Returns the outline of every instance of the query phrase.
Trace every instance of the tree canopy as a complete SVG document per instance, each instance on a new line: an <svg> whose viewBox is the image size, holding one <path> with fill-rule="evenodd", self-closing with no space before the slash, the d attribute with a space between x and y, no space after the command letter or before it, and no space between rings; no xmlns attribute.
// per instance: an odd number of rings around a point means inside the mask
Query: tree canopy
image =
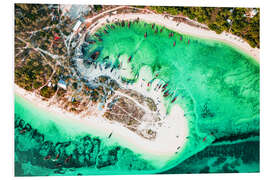
<svg viewBox="0 0 270 180"><path fill-rule="evenodd" d="M150 9L155 11L158 13L166 13L172 15L180 15L188 17L190 19L195 20L201 23L205 24L212 30L219 34L223 32L229 32L242 38L249 43L251 47L260 47L259 37L260 17L260 9L256 8L227 8L205 7L185 7L163 6L151 6ZM256 12L255 14L251 15L251 12Z"/></svg>

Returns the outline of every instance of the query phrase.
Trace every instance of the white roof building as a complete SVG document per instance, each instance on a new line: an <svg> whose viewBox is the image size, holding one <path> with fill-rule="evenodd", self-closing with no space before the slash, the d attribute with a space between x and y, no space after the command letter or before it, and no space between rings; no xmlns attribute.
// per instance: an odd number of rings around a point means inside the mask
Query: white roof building
<svg viewBox="0 0 270 180"><path fill-rule="evenodd" d="M64 89L65 91L67 87L66 88L66 84L63 80L59 80L57 85L59 86L57 87L60 87Z"/></svg>
<svg viewBox="0 0 270 180"><path fill-rule="evenodd" d="M232 22L232 20L231 19L227 19L227 21L230 25Z"/></svg>
<svg viewBox="0 0 270 180"><path fill-rule="evenodd" d="M255 16L258 12L257 9L252 9L250 12L250 16L251 18Z"/></svg>

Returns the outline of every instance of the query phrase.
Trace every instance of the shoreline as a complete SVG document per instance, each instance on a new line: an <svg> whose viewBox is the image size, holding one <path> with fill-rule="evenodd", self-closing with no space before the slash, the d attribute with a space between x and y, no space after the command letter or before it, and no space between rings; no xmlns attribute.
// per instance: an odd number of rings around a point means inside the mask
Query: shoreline
<svg viewBox="0 0 270 180"><path fill-rule="evenodd" d="M118 144L124 147L128 148L134 152L140 154L142 158L147 160L157 167L160 168L164 167L168 163L175 160L175 157L178 157L180 152L184 149L186 142L186 138L189 132L188 129L188 123L184 116L184 112L180 108L178 105L175 106L168 121L166 125L159 129L157 133L158 135L155 140L149 140L145 139L133 132L124 127L120 124L115 122L111 123L107 120L101 116L93 117L82 117L78 115L68 112L58 107L57 104L53 104L49 105L49 102L43 101L40 96L27 91L15 84L14 86L15 94L21 97L35 106L35 107L43 109L44 111L63 118L65 121L59 123L75 123L77 126L82 127L82 131L87 132L95 136L99 136L106 141L105 144L109 143L109 145ZM111 132L114 132L108 143L106 139ZM181 133L177 132L182 129ZM181 147L179 150L176 148ZM178 117L182 115L182 118Z"/></svg>
<svg viewBox="0 0 270 180"><path fill-rule="evenodd" d="M184 34L194 36L200 38L220 41L240 50L252 57L252 58L256 60L256 62L260 63L260 49L256 48L252 48L249 44L239 37L226 32L219 34L211 30L207 30L192 26L182 22L176 22L167 18L164 17L164 15L156 14L128 13L130 14L122 14L110 15L112 16L107 15L99 19L95 22L94 27L91 25L87 31L90 31L90 33L94 33L97 30L104 25L108 24L108 20L111 24L111 22L115 22L121 20L136 20L137 18L148 23L155 23L177 32L181 34ZM87 23L91 22L91 17L90 19L86 19L85 22Z"/></svg>

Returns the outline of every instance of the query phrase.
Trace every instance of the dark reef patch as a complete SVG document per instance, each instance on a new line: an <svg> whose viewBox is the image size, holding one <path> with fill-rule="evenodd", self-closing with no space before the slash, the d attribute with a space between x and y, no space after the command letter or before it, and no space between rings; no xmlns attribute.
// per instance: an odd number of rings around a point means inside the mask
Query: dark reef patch
<svg viewBox="0 0 270 180"><path fill-rule="evenodd" d="M232 134L229 136L219 137L221 138L215 139L215 142L214 140L213 144L221 142L228 141L233 142L233 141L246 139L251 137L255 137L259 136L259 132L258 131L254 131L252 132L237 134Z"/></svg>
<svg viewBox="0 0 270 180"><path fill-rule="evenodd" d="M174 174L197 173L228 173L255 172L259 172L259 141L250 141L248 142L242 142L234 144L222 145L211 145L206 148L202 151L192 156L168 171L162 172L162 174Z"/></svg>
<svg viewBox="0 0 270 180"><path fill-rule="evenodd" d="M154 169L150 164L128 149L116 145L110 146L104 145L102 140L97 137L86 136L78 137L71 141L72 140L54 143L46 139L46 135L39 133L38 130L33 128L16 114L15 115L15 176L41 176L63 174L70 173L67 175L86 174L80 172L79 168L87 168L94 169L97 171L91 174L98 174L98 171L107 168L114 167L115 170L128 171L138 171L142 170L145 171ZM27 168L32 168L31 173L28 172Z"/></svg>

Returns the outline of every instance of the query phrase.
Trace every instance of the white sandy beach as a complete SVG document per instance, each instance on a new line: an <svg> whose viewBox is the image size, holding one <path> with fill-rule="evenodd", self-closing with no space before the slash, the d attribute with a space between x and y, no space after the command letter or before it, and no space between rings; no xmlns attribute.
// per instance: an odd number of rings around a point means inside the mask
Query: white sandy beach
<svg viewBox="0 0 270 180"><path fill-rule="evenodd" d="M49 105L48 101L43 101L41 97L33 93L28 92L19 86L15 85L15 94L19 95L32 103L36 106L43 109L48 112L64 117L63 119L70 119L65 121L68 123L76 124L76 127L81 126L84 131L88 131L89 133L103 138L107 138L112 131L114 133L110 139L110 144L117 143L124 147L126 147L130 149L136 153L142 154L142 157L148 160L155 162L154 164L158 167L163 167L170 159L179 154L176 154L177 150L180 153L186 142L186 138L188 135L188 124L186 119L185 119L183 110L176 104L172 109L172 113L167 117L163 126L157 129L157 136L155 140L148 140L140 136L124 127L118 123L112 123L102 117L101 115L88 117L82 117L78 115L68 112L60 108L55 104Z"/></svg>
<svg viewBox="0 0 270 180"><path fill-rule="evenodd" d="M242 39L237 36L227 33L224 32L218 35L215 31L207 30L192 26L185 23L179 23L174 21L159 14L145 14L133 13L135 14L129 13L131 14L119 14L108 16L106 16L98 20L96 25L94 26L90 26L90 32L92 33L105 24L107 24L107 20L111 22L119 20L134 20L138 18L146 22L151 23L155 23L166 27L179 33L195 36L203 38L219 40L231 45L243 51L251 56L256 60L259 62L260 56L259 58L260 50L261 49L256 48L252 48L249 44ZM92 18L86 20L86 22L91 22ZM200 24L204 27L206 25Z"/></svg>
<svg viewBox="0 0 270 180"><path fill-rule="evenodd" d="M81 125L82 129L86 130L91 134L107 138L110 133L113 133L109 143L118 143L122 146L126 147L137 153L140 153L145 159L156 162L156 166L162 167L170 160L179 154L184 147L189 133L188 122L184 115L184 111L176 104L172 106L171 113L165 117L166 111L164 100L160 91L156 91L154 87L159 83L154 81L149 89L147 86L147 80L143 80L141 76L136 84L129 85L120 85L126 88L135 90L146 96L151 97L158 105L158 109L164 118L162 121L162 126L155 129L157 136L154 140L148 140L138 135L116 122L111 122L105 119L102 115L104 111L94 110L98 112L94 115L86 117L65 111L56 104L50 104L46 101L43 101L41 96L28 92L15 84L15 93L29 101L38 107L43 108L44 110L70 120L65 122L74 124ZM87 29L92 33L109 21L111 22L121 20L132 20L139 19L149 23L155 23L177 32L194 36L222 41L240 49L251 56L259 62L259 49L250 47L250 45L238 37L228 33L216 34L214 31L206 30L183 23L179 23L158 14L117 14L109 16L106 16L100 19ZM144 79L152 80L153 76L146 67L140 74L149 74ZM85 23L91 22L93 18L88 18ZM121 74L130 74L130 72L121 71ZM125 62L128 57L125 57L124 63Z"/></svg>

